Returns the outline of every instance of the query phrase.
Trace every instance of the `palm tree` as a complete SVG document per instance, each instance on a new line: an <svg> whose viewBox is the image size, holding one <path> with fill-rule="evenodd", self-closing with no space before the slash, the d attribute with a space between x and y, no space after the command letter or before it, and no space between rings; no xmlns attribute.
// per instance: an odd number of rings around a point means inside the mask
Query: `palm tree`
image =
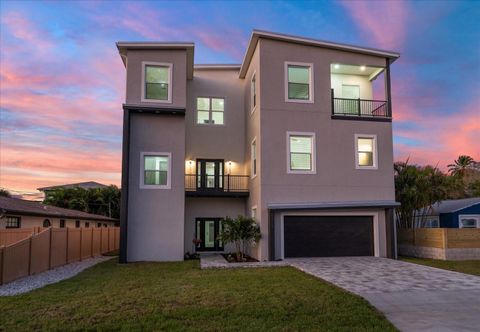
<svg viewBox="0 0 480 332"><path fill-rule="evenodd" d="M473 165L474 161L475 160L471 157L466 155L460 155L454 162L454 164L449 164L448 166L448 170L450 174L455 175L462 177L465 175L467 169Z"/></svg>

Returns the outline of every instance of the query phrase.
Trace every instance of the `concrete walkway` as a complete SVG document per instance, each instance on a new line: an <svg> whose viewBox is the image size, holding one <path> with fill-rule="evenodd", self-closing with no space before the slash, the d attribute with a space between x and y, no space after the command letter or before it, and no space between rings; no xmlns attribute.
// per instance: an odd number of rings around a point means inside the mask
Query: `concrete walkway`
<svg viewBox="0 0 480 332"><path fill-rule="evenodd" d="M368 257L336 257L334 258L298 258L285 260L288 264L363 297L385 314L388 319L399 329L406 332L415 331L480 331L480 277L409 263L382 258Z"/></svg>

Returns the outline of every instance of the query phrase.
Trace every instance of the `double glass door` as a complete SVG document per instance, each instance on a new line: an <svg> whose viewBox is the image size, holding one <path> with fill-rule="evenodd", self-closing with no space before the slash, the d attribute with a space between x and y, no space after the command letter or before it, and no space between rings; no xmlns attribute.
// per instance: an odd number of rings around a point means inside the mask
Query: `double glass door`
<svg viewBox="0 0 480 332"><path fill-rule="evenodd" d="M222 229L221 220L220 218L196 218L196 239L201 240L197 246L197 251L223 251L223 243L217 239Z"/></svg>
<svg viewBox="0 0 480 332"><path fill-rule="evenodd" d="M223 182L224 164L224 160L206 159L197 159L197 189L202 190L223 190Z"/></svg>

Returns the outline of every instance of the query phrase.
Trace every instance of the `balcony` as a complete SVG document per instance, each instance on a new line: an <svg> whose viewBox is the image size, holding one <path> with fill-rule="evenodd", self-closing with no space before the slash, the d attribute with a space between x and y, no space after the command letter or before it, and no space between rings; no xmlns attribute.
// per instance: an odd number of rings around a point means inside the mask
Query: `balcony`
<svg viewBox="0 0 480 332"><path fill-rule="evenodd" d="M390 121L391 120L391 116L387 101L379 100L354 99L342 98L334 98L332 95L332 118L360 119L362 118L366 119Z"/></svg>
<svg viewBox="0 0 480 332"><path fill-rule="evenodd" d="M213 197L249 197L249 175L215 175L185 174L185 186L186 196Z"/></svg>

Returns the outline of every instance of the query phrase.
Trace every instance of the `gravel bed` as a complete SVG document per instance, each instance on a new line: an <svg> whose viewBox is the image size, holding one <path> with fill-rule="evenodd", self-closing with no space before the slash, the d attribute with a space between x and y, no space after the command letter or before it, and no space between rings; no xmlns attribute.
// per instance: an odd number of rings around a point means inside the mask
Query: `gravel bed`
<svg viewBox="0 0 480 332"><path fill-rule="evenodd" d="M69 264L37 274L25 277L14 281L4 285L0 285L0 296L11 296L28 292L32 290L70 278L76 275L86 269L99 263L112 259L115 257L102 256L86 259L82 261Z"/></svg>
<svg viewBox="0 0 480 332"><path fill-rule="evenodd" d="M268 267L289 266L289 264L283 261L270 261L256 262L234 263L229 263L222 255L218 254L201 254L200 257L200 263L201 269L213 269L218 268L222 269L222 268L226 269L233 268L255 268Z"/></svg>

